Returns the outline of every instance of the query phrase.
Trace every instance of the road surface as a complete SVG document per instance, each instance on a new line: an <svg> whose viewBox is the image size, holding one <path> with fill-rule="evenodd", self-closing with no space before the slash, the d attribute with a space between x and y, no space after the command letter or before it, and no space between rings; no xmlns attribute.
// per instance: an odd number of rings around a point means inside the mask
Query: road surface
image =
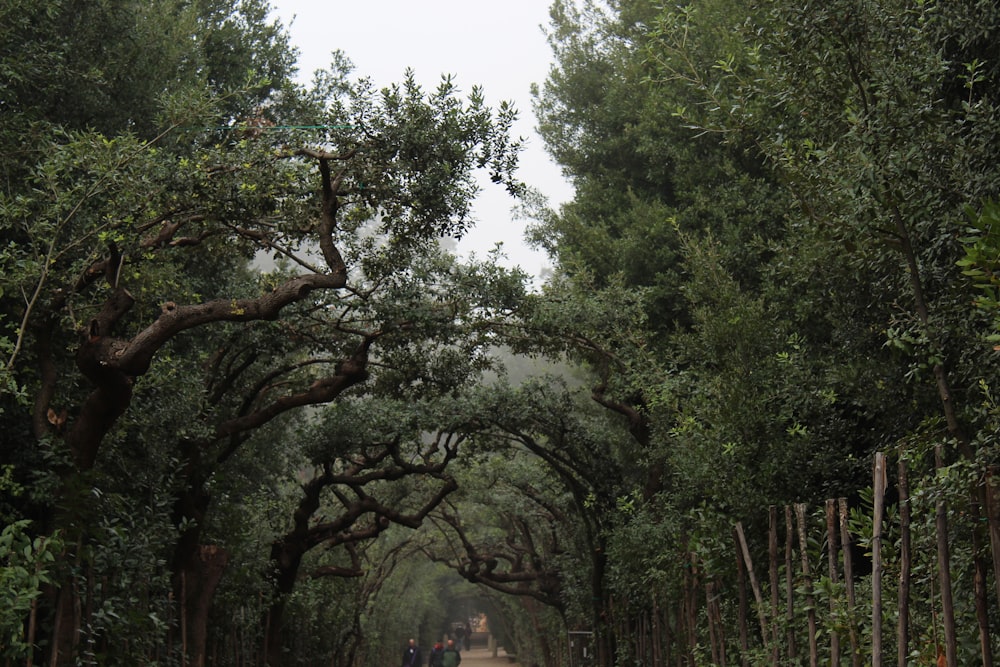
<svg viewBox="0 0 1000 667"><path fill-rule="evenodd" d="M460 667L517 667L517 664L510 660L503 648L497 648L497 657L493 658L493 653L491 649L485 648L474 647L469 650L461 651L461 655L462 659Z"/></svg>

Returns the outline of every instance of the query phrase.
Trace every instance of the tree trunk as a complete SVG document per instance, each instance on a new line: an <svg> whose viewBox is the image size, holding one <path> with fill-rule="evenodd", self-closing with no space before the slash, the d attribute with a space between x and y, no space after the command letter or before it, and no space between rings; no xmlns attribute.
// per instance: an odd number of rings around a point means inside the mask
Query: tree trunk
<svg viewBox="0 0 1000 667"><path fill-rule="evenodd" d="M58 667L75 664L75 653L78 643L78 600L75 589L75 582L72 578L68 578L55 593L55 615L49 659L49 667Z"/></svg>
<svg viewBox="0 0 1000 667"><path fill-rule="evenodd" d="M187 666L192 667L205 667L207 659L208 620L214 594L224 574L229 558L228 553L216 545L202 545L199 550L198 558L183 572L183 595L182 599L185 621L187 652Z"/></svg>
<svg viewBox="0 0 1000 667"><path fill-rule="evenodd" d="M304 544L298 544L286 535L285 540L276 542L272 547L271 560L273 582L275 587L275 597L266 615L266 647L265 656L268 667L277 667L281 665L284 647L282 637L284 611L288 597L292 594L306 548Z"/></svg>
<svg viewBox="0 0 1000 667"><path fill-rule="evenodd" d="M593 614L594 632L597 663L598 667L609 667L615 664L614 649L614 644L608 616L608 600L604 585L607 560L604 543L601 539L597 544L592 559L592 570L591 589L593 601Z"/></svg>

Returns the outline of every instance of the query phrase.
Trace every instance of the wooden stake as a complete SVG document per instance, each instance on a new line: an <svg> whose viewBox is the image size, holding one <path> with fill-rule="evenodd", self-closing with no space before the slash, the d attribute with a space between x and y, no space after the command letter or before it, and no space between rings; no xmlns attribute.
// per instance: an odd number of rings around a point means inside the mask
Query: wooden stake
<svg viewBox="0 0 1000 667"><path fill-rule="evenodd" d="M827 535L828 573L831 583L835 585L839 582L837 563L837 533L836 508L834 499L828 499L825 503L825 514L827 529ZM830 667L840 667L840 640L837 631L830 631ZM836 599L831 596L829 603L831 618L836 614Z"/></svg>
<svg viewBox="0 0 1000 667"><path fill-rule="evenodd" d="M800 503L795 505L799 541L800 557L803 580L807 591L807 600L806 598L810 653L810 667L818 667L817 621L809 561L805 521L805 504Z"/></svg>
<svg viewBox="0 0 1000 667"><path fill-rule="evenodd" d="M848 522L849 517L846 497L838 499L841 537L841 544L844 566L845 585L847 597L852 663L852 667L861 667L861 660L856 619L855 615L856 601L853 570L852 543Z"/></svg>
<svg viewBox="0 0 1000 667"><path fill-rule="evenodd" d="M738 613L739 635L742 659L742 663L744 667L748 667L749 661L748 620L747 622L748 611L746 581L746 567L739 549L737 549L736 559L737 571L738 599Z"/></svg>
<svg viewBox="0 0 1000 667"><path fill-rule="evenodd" d="M689 562L688 575L685 587L686 617L687 651L691 665L694 664L694 659L698 642L697 637L697 623L696 618L697 596L697 573L696 556L693 552L689 556Z"/></svg>
<svg viewBox="0 0 1000 667"><path fill-rule="evenodd" d="M186 667L187 663L187 616L186 612L187 602L187 589L186 574L182 569L181 574L181 589L180 612L181 653L181 667Z"/></svg>
<svg viewBox="0 0 1000 667"><path fill-rule="evenodd" d="M942 604L942 611L945 639L945 653L948 667L957 667L957 643L950 571L950 552L948 542L947 508L943 499L939 499L936 503L936 520L938 565ZM942 447L939 443L935 448L935 466L938 471L944 467Z"/></svg>
<svg viewBox="0 0 1000 667"><path fill-rule="evenodd" d="M789 659L794 660L797 656L794 628L794 588L792 560L793 556L793 531L792 510L791 506L785 506L786 532L785 550L786 616L786 635Z"/></svg>
<svg viewBox="0 0 1000 667"><path fill-rule="evenodd" d="M897 667L907 667L909 648L909 610L911 575L911 556L910 505L908 493L908 474L905 460L901 458L898 465L899 520L900 524L900 567L898 596L897 653Z"/></svg>
<svg viewBox="0 0 1000 667"><path fill-rule="evenodd" d="M988 468L986 483L986 497L987 505L986 512L988 523L997 599L1000 600L1000 500L997 493L997 486L1000 482L1000 466L993 465Z"/></svg>
<svg viewBox="0 0 1000 667"><path fill-rule="evenodd" d="M762 641L766 644L768 636L764 602L761 588L755 572L742 525L739 521L735 528L740 548L746 565L747 571L756 602Z"/></svg>
<svg viewBox="0 0 1000 667"><path fill-rule="evenodd" d="M778 518L776 506L772 505L769 508L769 575L771 594L771 630L770 639L772 646L771 656L772 664L778 664L779 658L778 623L779 604L778 575L779 566L778 561L778 531L777 524Z"/></svg>
<svg viewBox="0 0 1000 667"><path fill-rule="evenodd" d="M873 479L874 499L873 518L872 553L873 570L872 580L872 667L881 667L883 656L881 631L882 631L882 530L884 511L884 495L886 486L885 455L879 451L875 456Z"/></svg>
<svg viewBox="0 0 1000 667"><path fill-rule="evenodd" d="M721 642L718 636L717 629L721 629L721 623L717 627L713 596L713 586L712 582L706 582L704 586L705 590L706 608L706 615L708 620L709 640L711 649L712 661L714 665L724 664L724 659L720 658L719 649Z"/></svg>

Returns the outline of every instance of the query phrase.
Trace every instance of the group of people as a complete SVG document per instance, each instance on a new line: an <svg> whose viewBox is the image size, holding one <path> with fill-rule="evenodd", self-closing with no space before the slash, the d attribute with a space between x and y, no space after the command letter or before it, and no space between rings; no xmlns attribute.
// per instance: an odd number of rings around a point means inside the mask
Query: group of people
<svg viewBox="0 0 1000 667"><path fill-rule="evenodd" d="M430 653L428 663L428 667L459 667L461 660L461 655L453 640L448 639L446 646L440 642L436 643ZM423 667L422 651L414 639L410 639L403 653L401 667Z"/></svg>

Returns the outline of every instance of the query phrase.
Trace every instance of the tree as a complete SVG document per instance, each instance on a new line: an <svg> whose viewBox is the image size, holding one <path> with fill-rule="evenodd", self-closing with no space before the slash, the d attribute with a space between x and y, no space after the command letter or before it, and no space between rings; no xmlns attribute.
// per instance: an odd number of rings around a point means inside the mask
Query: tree
<svg viewBox="0 0 1000 667"><path fill-rule="evenodd" d="M673 112L676 107L697 103L697 97L683 87L650 82L651 71L644 47L657 10L645 2L554 2L549 36L556 62L546 82L535 90L535 108L546 147L575 185L574 199L556 211L540 212L534 235L568 273L585 272L598 288L616 280L645 288L650 325L663 335L690 322L681 287L688 278L678 232L695 233L711 232L725 241L726 265L741 280L753 285L760 281L760 265L767 260L766 241L782 233L781 219L787 201L762 168L760 156L749 142L727 142L712 133L696 135ZM720 30L719 39L730 39Z"/></svg>
<svg viewBox="0 0 1000 667"><path fill-rule="evenodd" d="M470 428L428 401L400 403L368 401L338 404L317 428L318 445L313 456L316 469L301 486L302 493L295 509L291 528L272 542L270 559L275 598L266 616L268 665L282 664L284 608L299 576L304 557L312 550L337 551L345 549L351 554L351 567L326 564L313 568L312 576L363 577L357 545L374 540L395 524L414 530L459 486L448 470L467 434L460 430Z"/></svg>
<svg viewBox="0 0 1000 667"><path fill-rule="evenodd" d="M520 277L488 268L459 268L434 250L441 235L461 235L470 223L469 208L476 191L473 172L482 167L514 194L520 190L512 175L518 146L507 137L514 111L487 109L478 88L463 102L450 79L428 95L409 77L399 86L376 92L364 81L353 86L340 71L313 100L274 106L320 114L322 130L307 139L290 131L269 131L233 120L226 97L207 91L170 101L171 123L152 139L76 130L47 146L38 165L27 167L29 188L5 194L3 224L16 238L5 250L3 324L8 343L5 367L17 394L5 396L4 419L19 446L3 453L25 478L30 468L54 481L59 506L74 510L53 512L43 499L31 509L52 526L71 528L70 544L92 537L86 489L101 471L103 457L120 449L145 423L166 429L180 463L179 485L161 478L158 489L177 488L174 517L182 532L173 556L174 583L191 619L205 619L211 579L200 534L211 497L206 484L256 430L297 410L333 401L351 387L367 381L375 393L411 393L452 382L482 361L475 351L488 334L484 321L516 299ZM69 580L64 578L55 624L53 654L69 660L78 617ZM156 396L198 378L201 390L173 396L165 414ZM203 629L193 634L193 661L204 661ZM273 271L256 268L265 255L278 260ZM185 415L181 428L164 422L166 414ZM68 561L81 567L88 556L80 551ZM370 354L376 343L382 348L374 365ZM461 288L472 288L469 299L458 299ZM143 446L158 447L163 443L141 439ZM424 364L405 364L422 353Z"/></svg>
<svg viewBox="0 0 1000 667"><path fill-rule="evenodd" d="M995 8L975 4L859 7L851 4L749 6L722 0L655 9L628 2L555 4L551 37L558 61L536 104L550 150L578 186L573 203L539 215L538 236L586 299L558 299L548 308L568 314L558 334L581 354L595 371L615 368L614 404L635 410L648 435L643 451L679 484L658 486L633 516L652 517L664 506L671 521L629 521L613 534L626 546L638 535L695 533L708 545L714 539L694 526L760 520L765 504L822 497L864 486L864 459L912 434L915 442L943 419L948 440L970 459L994 421L972 407L995 362L984 342L985 317L968 309L974 295L955 269L964 252L957 242L967 207L977 213L995 189L995 68L987 64L994 48L984 36L996 26ZM622 337L593 334L584 306L617 294L610 286L645 304L630 326L638 345L622 345ZM982 262L986 231L969 232L965 269ZM601 366L597 349L615 362ZM642 563L630 573L642 581Z"/></svg>

